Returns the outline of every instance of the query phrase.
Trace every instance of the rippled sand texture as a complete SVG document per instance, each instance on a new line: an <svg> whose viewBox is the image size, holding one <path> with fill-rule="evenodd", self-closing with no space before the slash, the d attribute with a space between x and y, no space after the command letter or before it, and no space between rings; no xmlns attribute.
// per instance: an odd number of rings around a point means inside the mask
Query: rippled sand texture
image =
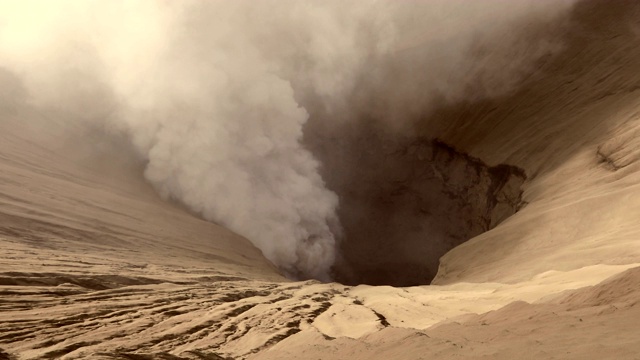
<svg viewBox="0 0 640 360"><path fill-rule="evenodd" d="M160 199L141 176L145 165L130 159L128 146L90 133L74 134L65 129L69 141L62 141L53 120L44 130L26 125L25 119L52 119L56 114L42 114L1 101L0 144L0 359L445 359L464 358L505 359L637 359L640 351L640 139L640 5L634 1L582 1L572 13L572 25L565 29L565 49L558 56L541 61L539 74L515 94L484 102L453 105L438 109L427 127L418 130L492 166L506 162L526 171L522 209L495 227L446 253L432 286L397 287L290 281L281 276L249 241L217 225L199 219L180 206Z"/></svg>

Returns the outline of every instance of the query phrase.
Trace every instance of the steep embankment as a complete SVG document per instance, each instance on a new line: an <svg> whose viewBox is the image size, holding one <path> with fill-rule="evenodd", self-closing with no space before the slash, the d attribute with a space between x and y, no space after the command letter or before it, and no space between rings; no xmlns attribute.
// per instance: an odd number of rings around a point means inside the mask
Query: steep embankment
<svg viewBox="0 0 640 360"><path fill-rule="evenodd" d="M558 253L579 259L557 259L557 269L572 269L600 262L598 255L589 256L589 251L607 251L607 263L625 263L639 254L623 250L624 260L616 249L626 249L625 243L612 247L610 243L621 239L607 237L607 250L596 244L582 249L564 250L590 236L612 230L601 213L617 211L632 223L637 216L633 209L622 209L618 201L610 201L605 194L615 188L628 186L617 181L622 177L631 184L636 147L634 137L637 118L638 56L637 4L629 2L588 2L579 3L568 18L557 22L552 29L564 48L558 54L538 60L535 69L516 92L495 99L451 103L441 100L440 107L425 115L414 126L413 131L392 131L369 118L360 123L345 123L339 129L323 126L323 119L311 119L307 142L323 163L323 175L329 188L338 194L341 202L338 212L344 231L340 245L341 260L335 268L336 278L345 283L406 286L430 283L438 270L439 259L452 248L494 227L516 211L522 210L496 231L490 232L446 256L435 283L445 283L447 278L456 279L461 271L465 279L507 281L527 278L548 268ZM515 270L507 274L482 276L484 272L505 267ZM509 255L513 246L530 247L539 254L519 252ZM578 225L588 214L597 218L584 226ZM581 233L567 234L568 228L581 228ZM591 204L579 203L591 197ZM553 221L544 218L552 213ZM543 263L536 259L549 259Z"/></svg>
<svg viewBox="0 0 640 360"><path fill-rule="evenodd" d="M75 283L82 286L95 282L90 288L109 288L113 286L158 281L141 278L173 273L180 278L223 275L261 279L280 279L258 250L244 239L216 225L200 220L180 209L161 200L149 185L140 178L141 168L123 142L103 138L81 126L74 129L65 124L64 130L51 120L55 115L38 113L23 109L6 108L0 126L1 180L0 200L2 205L0 233L3 243L3 284L46 284ZM117 274L119 278L101 280L91 278L96 272L102 275ZM176 275L188 267L189 275ZM23 118L30 119L28 127ZM85 273L81 279L73 277Z"/></svg>
<svg viewBox="0 0 640 360"><path fill-rule="evenodd" d="M639 150L635 137L640 121L640 101L639 27L640 11L637 3L630 1L588 1L578 4L573 15L574 26L565 33L566 48L561 57L542 65L541 69L546 75L512 96L498 101L441 111L438 135L490 163L506 162L523 168L528 176L523 198L529 205L494 231L486 233L444 256L436 283L443 284L463 278L467 281L519 281L548 270L570 270L594 264L622 264L638 262L640 251L636 241L640 199L634 188L639 180L637 159Z"/></svg>
<svg viewBox="0 0 640 360"><path fill-rule="evenodd" d="M20 86L9 74L0 74L3 90L0 157L0 358L200 359L243 358L268 359L325 359L452 358L461 356L510 359L526 354L533 358L633 358L638 352L637 327L640 278L639 173L640 89L640 7L636 1L581 1L572 14L572 21L564 33L566 49L556 57L540 62L540 71L517 93L490 101L450 105L430 114L416 134L430 139L435 137L454 147L464 159L479 159L489 167L507 163L523 169L528 177L523 186L524 208L497 226L444 255L434 286L398 288L285 281L248 241L216 225L198 219L177 206L162 201L140 177L141 168L118 139L105 141L80 126L73 131L65 127L66 142L62 143L55 123L56 113L40 113L19 102ZM421 161L430 158L412 152Z"/></svg>

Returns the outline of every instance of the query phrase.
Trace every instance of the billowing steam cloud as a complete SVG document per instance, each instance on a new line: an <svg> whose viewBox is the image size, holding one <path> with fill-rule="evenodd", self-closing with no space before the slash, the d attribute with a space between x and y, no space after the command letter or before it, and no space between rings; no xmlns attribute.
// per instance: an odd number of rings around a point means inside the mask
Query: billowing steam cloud
<svg viewBox="0 0 640 360"><path fill-rule="evenodd" d="M335 194L328 190L318 172L321 165L303 145L303 130L310 115L327 126L365 118L398 128L427 114L434 101L455 101L497 96L510 91L532 72L536 61L561 49L561 44L551 41L559 27L549 27L570 8L573 0L473 0L387 1L259 1L149 0L39 1L17 0L0 2L0 66L18 75L26 86L32 106L59 111L58 121L76 120L126 134L148 163L145 176L163 196L180 201L205 218L223 225L249 238L272 261L292 276L328 278L341 228L335 214L339 202Z"/></svg>

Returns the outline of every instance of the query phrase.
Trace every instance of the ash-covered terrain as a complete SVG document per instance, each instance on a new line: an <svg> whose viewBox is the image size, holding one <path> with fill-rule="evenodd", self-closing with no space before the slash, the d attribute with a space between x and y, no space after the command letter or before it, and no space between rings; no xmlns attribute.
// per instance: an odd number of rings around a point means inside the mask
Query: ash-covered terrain
<svg viewBox="0 0 640 360"><path fill-rule="evenodd" d="M640 351L640 270L640 142L640 4L632 0L372 2L219 2L41 1L1 1L0 7L0 359L452 359L456 358L635 359Z"/></svg>

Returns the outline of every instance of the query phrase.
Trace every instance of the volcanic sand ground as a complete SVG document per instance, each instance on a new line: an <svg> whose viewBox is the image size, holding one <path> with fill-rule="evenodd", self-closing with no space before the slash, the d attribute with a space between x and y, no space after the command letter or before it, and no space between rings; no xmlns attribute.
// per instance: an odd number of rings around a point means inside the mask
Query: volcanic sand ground
<svg viewBox="0 0 640 360"><path fill-rule="evenodd" d="M0 125L0 317L0 358L191 359L377 359L484 358L491 359L536 358L579 359L591 358L640 359L640 221L640 59L640 10L633 1L589 1L578 5L563 54L542 64L540 74L516 94L486 102L441 109L425 131L490 164L509 163L522 167L528 175L523 196L528 205L495 228L455 248L443 257L434 285L402 288L344 285L311 281L297 282L284 279L247 240L159 198L141 176L143 168L116 139L112 143L80 128L58 131L52 116L27 107L4 103Z"/></svg>

